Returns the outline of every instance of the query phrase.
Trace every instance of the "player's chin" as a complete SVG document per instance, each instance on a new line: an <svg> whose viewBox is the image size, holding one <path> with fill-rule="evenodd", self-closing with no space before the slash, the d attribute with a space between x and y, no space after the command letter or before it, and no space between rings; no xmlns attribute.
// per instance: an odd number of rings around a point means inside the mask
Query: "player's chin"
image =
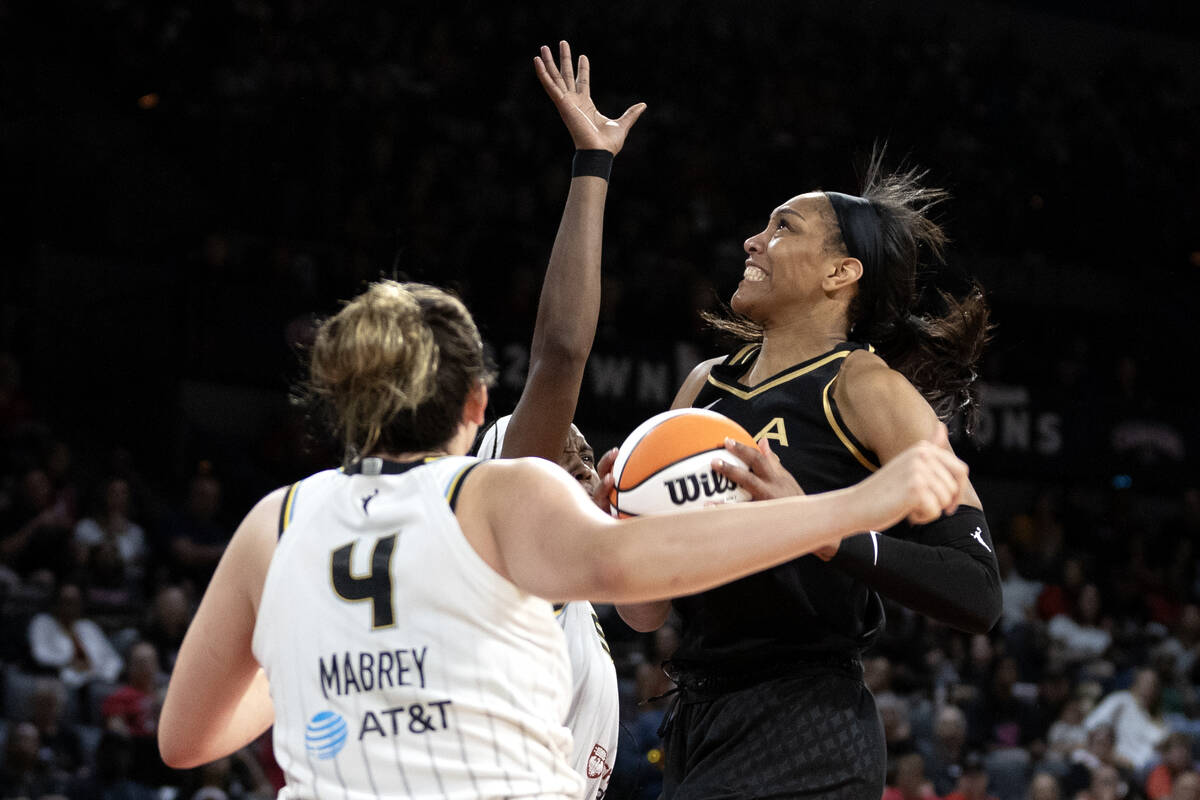
<svg viewBox="0 0 1200 800"><path fill-rule="evenodd" d="M749 282L743 279L738 285L730 301L730 306L733 311L744 316L754 319L755 313L765 294L764 288L760 282Z"/></svg>

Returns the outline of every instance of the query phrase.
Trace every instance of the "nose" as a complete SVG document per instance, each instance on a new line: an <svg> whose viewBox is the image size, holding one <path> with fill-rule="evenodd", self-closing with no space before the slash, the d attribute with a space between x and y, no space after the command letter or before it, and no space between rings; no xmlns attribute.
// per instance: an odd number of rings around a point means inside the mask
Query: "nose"
<svg viewBox="0 0 1200 800"><path fill-rule="evenodd" d="M763 232L758 233L746 239L743 246L745 252L749 255L753 255L764 251L761 238L763 236Z"/></svg>

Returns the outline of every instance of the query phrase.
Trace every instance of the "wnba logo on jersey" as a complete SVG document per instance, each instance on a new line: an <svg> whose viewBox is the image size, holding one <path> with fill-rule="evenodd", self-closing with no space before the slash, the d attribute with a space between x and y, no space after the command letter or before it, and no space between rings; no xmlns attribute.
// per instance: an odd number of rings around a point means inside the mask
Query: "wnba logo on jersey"
<svg viewBox="0 0 1200 800"><path fill-rule="evenodd" d="M707 471L697 474L692 474L664 481L669 493L671 502L675 505L680 506L691 503L699 499L702 493L705 498L729 494L738 488L736 483L712 471Z"/></svg>
<svg viewBox="0 0 1200 800"><path fill-rule="evenodd" d="M306 749L321 759L330 759L335 757L344 746L347 737L348 727L344 719L339 715L330 711L322 711L313 716L306 729Z"/></svg>

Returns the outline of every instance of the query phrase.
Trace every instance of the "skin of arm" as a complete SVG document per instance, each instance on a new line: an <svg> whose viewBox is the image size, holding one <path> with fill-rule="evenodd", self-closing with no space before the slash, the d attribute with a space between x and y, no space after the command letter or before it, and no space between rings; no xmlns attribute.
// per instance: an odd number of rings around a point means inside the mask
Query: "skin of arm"
<svg viewBox="0 0 1200 800"><path fill-rule="evenodd" d="M644 603L618 604L616 608L623 621L633 629L640 632L648 632L656 630L664 624L670 612L670 599ZM679 389L675 398L671 405L671 409L690 407L692 403L706 382L712 366L720 362L722 358L718 357L700 363L693 369ZM598 468L601 480L596 501L606 506L612 486L611 469L616 451L610 451L602 460Z"/></svg>
<svg viewBox="0 0 1200 800"><path fill-rule="evenodd" d="M539 458L489 461L476 468L461 485L456 517L467 540L488 565L522 589L550 600L592 599L602 601L641 602L703 590L839 541L843 536L865 528L887 526L907 516L916 522L935 518L956 499L966 476L966 465L927 442L914 447L862 483L837 492L620 521L599 510L564 470ZM277 522L285 490L279 489L258 503L235 532L183 641L165 699L158 730L159 749L165 763L174 768L188 768L223 757L249 744L269 727L274 717L267 681L252 652L252 639L263 583L275 548ZM455 437L450 452L464 453L483 412L471 400L464 408L465 425Z"/></svg>
<svg viewBox="0 0 1200 800"><path fill-rule="evenodd" d="M640 603L702 591L754 573L839 541L848 534L908 517L931 520L957 499L967 466L934 445L923 442L898 458L896 465L846 489L814 495L656 515L618 521L596 508L564 471L537 458L487 462L473 472L461 487L456 515L468 541L491 567L527 592L558 602L580 599L618 603Z"/></svg>
<svg viewBox="0 0 1200 800"><path fill-rule="evenodd" d="M279 489L261 500L241 523L219 563L179 651L162 710L158 732L159 751L167 765L177 769L191 768L230 754L253 741L273 723L274 714L266 677L252 654L251 644L262 586L276 542L276 530L285 489Z"/></svg>
<svg viewBox="0 0 1200 800"><path fill-rule="evenodd" d="M560 457L575 410L587 360L593 342L600 308L603 217L609 182L596 176L573 177L543 283L531 346L529 375L504 437L503 457L537 456L556 462ZM646 106L638 103L614 121L599 113L590 97L590 65L586 56L580 56L577 79L569 45L564 41L559 46L559 62L556 66L549 48L543 47L534 64L536 74L567 128L576 150L606 150L616 155L622 148L629 131Z"/></svg>
<svg viewBox="0 0 1200 800"><path fill-rule="evenodd" d="M852 558L856 543L842 545L846 556L832 562L885 594L926 615L957 628L972 632L985 632L993 625L1002 609L998 567L991 547L983 543L946 541L941 530L914 528L906 538L890 537L886 544L891 553L890 570L877 569L865 558ZM912 443L928 436L928 430L941 424L930 406L906 378L888 367L877 355L861 350L849 357L833 393L849 429L886 464ZM982 504L971 483L965 482L958 504L982 513ZM948 440L942 440L941 447L951 452ZM934 573L944 579L929 580Z"/></svg>

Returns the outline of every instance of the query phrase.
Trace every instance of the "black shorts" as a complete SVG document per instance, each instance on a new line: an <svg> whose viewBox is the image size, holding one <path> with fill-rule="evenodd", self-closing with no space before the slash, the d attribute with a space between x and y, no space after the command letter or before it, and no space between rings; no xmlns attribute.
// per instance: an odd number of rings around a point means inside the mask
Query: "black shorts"
<svg viewBox="0 0 1200 800"><path fill-rule="evenodd" d="M827 798L839 800L880 800L884 787L886 760L884 736L873 697L861 680L861 670L820 666L720 693L682 688L674 705L674 715L664 732L664 761L663 800L719 800L749 798Z"/></svg>

